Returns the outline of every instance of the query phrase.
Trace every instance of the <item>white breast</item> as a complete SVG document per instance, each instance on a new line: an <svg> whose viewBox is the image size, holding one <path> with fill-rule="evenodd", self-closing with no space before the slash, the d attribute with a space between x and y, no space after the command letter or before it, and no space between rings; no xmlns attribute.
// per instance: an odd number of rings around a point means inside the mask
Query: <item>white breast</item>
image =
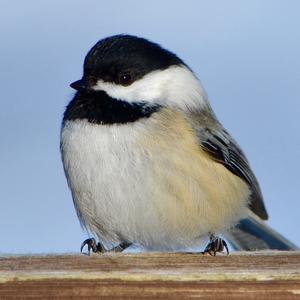
<svg viewBox="0 0 300 300"><path fill-rule="evenodd" d="M144 193L140 178L147 175L147 170L146 166L147 162L146 154L142 153L135 145L137 130L134 125L124 125L120 126L114 125L109 126L92 124L84 120L78 121L67 121L63 129L61 138L62 142L62 153L64 166L77 210L84 225L101 237L113 242L118 242L122 237L121 235L124 230L128 230L130 211L135 208L139 201L138 197Z"/></svg>
<svg viewBox="0 0 300 300"><path fill-rule="evenodd" d="M69 185L71 189L76 209L83 224L93 232L103 243L118 243L125 240L138 243L148 248L155 249L176 249L194 245L199 241L199 237L223 228L241 216L244 212L249 192L245 184L235 176L228 180L228 171L220 165L205 159L193 157L193 150L188 154L181 138L173 139L177 133L173 132L174 136L167 134L171 138L159 144L163 137L150 132L147 128L160 126L153 117L138 122L120 125L102 125L92 124L84 120L66 122L61 135L61 147L64 166ZM217 179L220 192L213 187L207 187L207 182L214 185Z"/></svg>

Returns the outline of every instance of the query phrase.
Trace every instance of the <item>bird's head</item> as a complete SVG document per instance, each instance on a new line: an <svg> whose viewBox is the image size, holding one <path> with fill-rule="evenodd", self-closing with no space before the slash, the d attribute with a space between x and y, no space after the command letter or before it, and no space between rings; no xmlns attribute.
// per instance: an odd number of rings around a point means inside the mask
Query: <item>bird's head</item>
<svg viewBox="0 0 300 300"><path fill-rule="evenodd" d="M143 102L149 104L156 104L164 106L172 106L182 108L199 108L207 105L206 95L199 81L191 70L178 56L156 44L145 39L129 35L116 35L99 41L91 48L86 57L84 63L84 73L82 79L71 84L71 87L79 91L104 91L108 96L118 100L126 101L130 103L139 102Z"/></svg>

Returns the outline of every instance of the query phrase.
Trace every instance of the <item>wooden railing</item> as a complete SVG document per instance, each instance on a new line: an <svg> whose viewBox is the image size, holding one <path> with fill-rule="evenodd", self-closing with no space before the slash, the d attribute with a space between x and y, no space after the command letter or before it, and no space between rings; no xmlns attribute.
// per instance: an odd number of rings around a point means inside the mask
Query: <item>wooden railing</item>
<svg viewBox="0 0 300 300"><path fill-rule="evenodd" d="M0 299L116 299L203 299L207 300L244 299L278 299L282 300L291 299L300 299L300 252L275 252L259 252L233 253L228 256L220 255L213 257L208 255L184 253L143 253L131 254L77 255L72 254L62 255L0 256Z"/></svg>

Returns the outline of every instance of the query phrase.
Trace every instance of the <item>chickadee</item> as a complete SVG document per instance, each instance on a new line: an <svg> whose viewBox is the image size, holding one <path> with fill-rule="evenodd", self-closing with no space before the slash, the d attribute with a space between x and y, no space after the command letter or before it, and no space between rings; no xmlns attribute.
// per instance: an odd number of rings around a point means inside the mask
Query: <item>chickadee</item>
<svg viewBox="0 0 300 300"><path fill-rule="evenodd" d="M99 41L88 53L84 62L83 78L71 84L77 92L64 113L61 134L61 149L63 165L80 223L100 240L98 244L92 239L87 239L81 246L88 244L89 250L104 252L109 250L121 251L132 244L137 244L149 250L175 251L198 246L205 237L210 239L204 251L213 254L228 247L226 242L217 236L221 233L226 234L235 249L261 249L265 248L294 249L294 245L272 230L262 221L268 218L259 185L242 150L217 119L210 105L206 94L194 72L175 54L148 40L130 35L116 35Z"/></svg>

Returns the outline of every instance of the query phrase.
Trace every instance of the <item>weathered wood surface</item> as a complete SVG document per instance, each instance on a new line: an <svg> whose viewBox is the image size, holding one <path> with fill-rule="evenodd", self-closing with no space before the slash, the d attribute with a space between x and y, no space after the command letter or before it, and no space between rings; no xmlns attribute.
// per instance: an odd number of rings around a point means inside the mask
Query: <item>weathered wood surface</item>
<svg viewBox="0 0 300 300"><path fill-rule="evenodd" d="M260 253L235 253L228 256L219 255L215 257L184 253L151 253L94 255L90 256L80 255L9 256L0 256L0 299L59 299L186 299L193 298L221 300L230 299L300 299L300 252L264 252Z"/></svg>

